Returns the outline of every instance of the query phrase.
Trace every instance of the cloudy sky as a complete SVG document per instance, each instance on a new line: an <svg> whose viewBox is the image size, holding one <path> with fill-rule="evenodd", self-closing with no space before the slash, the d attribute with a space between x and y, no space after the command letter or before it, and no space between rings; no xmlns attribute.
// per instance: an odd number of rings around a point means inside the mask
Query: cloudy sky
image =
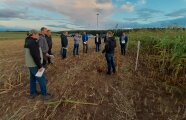
<svg viewBox="0 0 186 120"><path fill-rule="evenodd" d="M52 30L56 31L60 30L89 29L97 29L97 13L99 13L99 25L98 29L108 29L117 27L120 28L138 28L161 27L166 27L173 26L186 27L186 0L31 0L0 0L0 30L19 30L38 29L43 26L47 27Z"/></svg>

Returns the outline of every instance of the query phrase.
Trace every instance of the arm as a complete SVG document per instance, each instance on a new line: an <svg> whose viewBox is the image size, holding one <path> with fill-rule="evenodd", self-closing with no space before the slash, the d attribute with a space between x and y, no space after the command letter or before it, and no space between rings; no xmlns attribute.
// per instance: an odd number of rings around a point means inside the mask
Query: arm
<svg viewBox="0 0 186 120"><path fill-rule="evenodd" d="M38 44L33 41L32 42L29 47L30 53L35 63L39 69L42 68L41 60L39 48Z"/></svg>

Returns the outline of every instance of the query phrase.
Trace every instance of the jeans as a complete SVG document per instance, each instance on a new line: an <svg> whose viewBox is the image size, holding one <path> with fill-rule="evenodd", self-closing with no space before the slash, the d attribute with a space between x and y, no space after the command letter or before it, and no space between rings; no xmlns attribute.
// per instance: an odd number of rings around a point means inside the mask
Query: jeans
<svg viewBox="0 0 186 120"><path fill-rule="evenodd" d="M61 52L62 58L66 58L67 56L67 49L63 48L62 47Z"/></svg>
<svg viewBox="0 0 186 120"><path fill-rule="evenodd" d="M96 52L99 52L100 50L100 44L98 43L96 43Z"/></svg>
<svg viewBox="0 0 186 120"><path fill-rule="evenodd" d="M108 69L108 73L111 73L111 69L114 73L115 71L115 67L114 58L114 54L112 54L106 53L105 55L107 63Z"/></svg>
<svg viewBox="0 0 186 120"><path fill-rule="evenodd" d="M79 49L79 44L74 44L73 54L74 56L80 54L78 53Z"/></svg>
<svg viewBox="0 0 186 120"><path fill-rule="evenodd" d="M121 44L121 54L124 55L126 54L126 44Z"/></svg>
<svg viewBox="0 0 186 120"><path fill-rule="evenodd" d="M83 42L83 52L86 53L88 52L88 44L84 44Z"/></svg>
<svg viewBox="0 0 186 120"><path fill-rule="evenodd" d="M41 77L37 77L35 76L38 71L38 67L29 67L30 75L30 95L33 96L31 95L36 95L36 82L37 80L40 86L41 93L44 97L45 96L47 95L46 84L46 79L44 75Z"/></svg>

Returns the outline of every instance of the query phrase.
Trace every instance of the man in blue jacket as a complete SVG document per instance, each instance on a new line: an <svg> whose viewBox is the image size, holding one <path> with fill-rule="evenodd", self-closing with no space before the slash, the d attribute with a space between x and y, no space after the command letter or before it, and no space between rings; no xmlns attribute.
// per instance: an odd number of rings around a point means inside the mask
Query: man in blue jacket
<svg viewBox="0 0 186 120"><path fill-rule="evenodd" d="M83 35L82 34L83 47L83 52L86 53L88 52L88 36L85 31Z"/></svg>
<svg viewBox="0 0 186 120"><path fill-rule="evenodd" d="M125 56L126 52L126 46L128 42L128 35L127 37L125 33L124 32L120 38L120 42L121 50L121 54Z"/></svg>

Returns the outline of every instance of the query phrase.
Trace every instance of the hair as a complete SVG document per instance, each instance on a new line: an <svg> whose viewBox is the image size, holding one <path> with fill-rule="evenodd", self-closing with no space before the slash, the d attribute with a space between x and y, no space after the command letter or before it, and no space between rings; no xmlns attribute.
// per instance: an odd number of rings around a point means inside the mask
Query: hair
<svg viewBox="0 0 186 120"><path fill-rule="evenodd" d="M43 31L48 28L43 27L42 26L41 31Z"/></svg>
<svg viewBox="0 0 186 120"><path fill-rule="evenodd" d="M113 33L110 31L109 31L106 33L110 36L113 36Z"/></svg>

